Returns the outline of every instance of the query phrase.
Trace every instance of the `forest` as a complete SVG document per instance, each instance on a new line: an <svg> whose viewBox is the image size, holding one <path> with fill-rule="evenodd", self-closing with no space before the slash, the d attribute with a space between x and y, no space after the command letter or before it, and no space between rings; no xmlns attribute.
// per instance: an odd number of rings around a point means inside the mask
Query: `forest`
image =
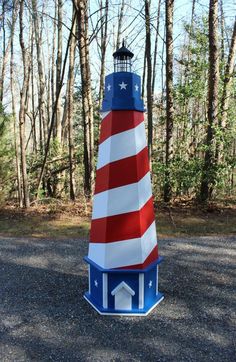
<svg viewBox="0 0 236 362"><path fill-rule="evenodd" d="M90 202L94 187L99 136L100 110L103 97L105 76L113 71L113 52L121 46L123 38L127 48L134 53L133 71L142 77L142 94L146 109L145 120L154 194L155 199L168 203L183 199L205 204L218 199L234 199L236 188L236 84L235 73L236 35L235 4L233 0L172 0L142 1L120 0L116 2L109 0L1 0L0 15L0 205L12 204L16 207L25 208L54 199Z"/></svg>

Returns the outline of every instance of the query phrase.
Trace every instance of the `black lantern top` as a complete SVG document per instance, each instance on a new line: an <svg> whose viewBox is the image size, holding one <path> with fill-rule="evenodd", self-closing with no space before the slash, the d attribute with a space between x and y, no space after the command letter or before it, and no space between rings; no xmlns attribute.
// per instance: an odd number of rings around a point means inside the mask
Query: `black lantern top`
<svg viewBox="0 0 236 362"><path fill-rule="evenodd" d="M122 47L115 52L113 53L114 61L114 72L131 72L131 68L132 64L131 65L131 60L133 57L135 55L124 46L124 41L123 39Z"/></svg>

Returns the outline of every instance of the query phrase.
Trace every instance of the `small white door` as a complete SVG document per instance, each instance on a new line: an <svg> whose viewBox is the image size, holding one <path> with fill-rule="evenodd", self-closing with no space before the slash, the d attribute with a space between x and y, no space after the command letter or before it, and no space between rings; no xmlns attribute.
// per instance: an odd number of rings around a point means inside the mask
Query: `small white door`
<svg viewBox="0 0 236 362"><path fill-rule="evenodd" d="M125 288L121 288L115 295L115 310L132 310L132 296Z"/></svg>

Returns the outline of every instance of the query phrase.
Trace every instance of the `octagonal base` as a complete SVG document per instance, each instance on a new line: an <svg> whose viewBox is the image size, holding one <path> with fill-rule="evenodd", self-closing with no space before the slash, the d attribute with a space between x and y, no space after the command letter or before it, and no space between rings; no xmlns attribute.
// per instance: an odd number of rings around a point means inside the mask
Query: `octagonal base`
<svg viewBox="0 0 236 362"><path fill-rule="evenodd" d="M128 316L126 315L133 316L147 316L160 302L164 299L164 295L162 293L158 293L156 302L151 306L148 308L142 310L142 311L139 309L134 309L131 311L127 311L110 309L106 309L102 308L100 309L94 304L93 304L92 300L91 300L88 292L86 292L84 296L85 300L101 315L115 315Z"/></svg>
<svg viewBox="0 0 236 362"><path fill-rule="evenodd" d="M85 259L88 264L89 272L89 291L85 293L84 297L89 303L99 314L112 315L135 315L144 316L151 312L154 307L161 302L164 298L163 294L158 291L158 279L159 265L162 260L161 257L144 269L103 269L87 257Z"/></svg>

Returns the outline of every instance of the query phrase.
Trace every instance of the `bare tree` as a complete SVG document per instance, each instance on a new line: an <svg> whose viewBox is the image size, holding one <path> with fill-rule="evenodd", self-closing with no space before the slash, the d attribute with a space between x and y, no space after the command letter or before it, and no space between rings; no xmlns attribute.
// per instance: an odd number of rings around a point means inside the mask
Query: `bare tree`
<svg viewBox="0 0 236 362"><path fill-rule="evenodd" d="M161 0L158 0L157 16L156 31L155 41L154 50L153 68L152 73L152 99L154 95L155 82L156 78L156 71L157 59L158 41L159 34L160 16L161 4Z"/></svg>
<svg viewBox="0 0 236 362"><path fill-rule="evenodd" d="M107 39L108 19L108 15L109 1L107 0L105 2L105 8L104 15L102 15L103 2L102 0L100 4L102 19L104 16L104 20L102 21L101 30L101 41L100 45L101 55L101 69L100 73L99 92L99 109L101 108L101 104L103 96L105 77L105 59L107 44Z"/></svg>
<svg viewBox="0 0 236 362"><path fill-rule="evenodd" d="M235 19L231 43L228 58L225 69L224 77L223 92L221 106L221 120L222 128L224 129L226 125L228 109L230 97L230 86L232 82L234 67L236 51L236 21Z"/></svg>
<svg viewBox="0 0 236 362"><path fill-rule="evenodd" d="M62 15L63 1L61 0L57 0L57 21L58 19L57 28L57 51L56 72L56 93L58 97L57 106L56 119L54 135L55 137L59 142L60 144L61 138L61 119L62 115L61 102L61 95L60 86L62 67Z"/></svg>
<svg viewBox="0 0 236 362"><path fill-rule="evenodd" d="M2 48L3 50L3 56L1 68L0 73L1 74L0 79L0 100L1 104L3 102L4 84L5 79L6 67L11 47L11 40L12 36L10 36L7 42L6 35L6 23L5 19L6 13L9 7L8 1L7 0L3 0L2 3L2 22L3 38L2 36L3 42ZM18 0L14 0L12 6L12 22L11 27L15 28L16 19L17 21L18 9Z"/></svg>
<svg viewBox="0 0 236 362"><path fill-rule="evenodd" d="M37 0L32 0L32 10L34 26L35 40L36 44L37 56L39 87L38 95L39 101L39 105L38 103L40 122L41 124L43 129L44 139L44 143L45 143L47 139L48 127L48 123L46 119L47 114L46 109L46 91L45 76L43 67L42 44L42 39L40 35L39 21L38 17L37 4Z"/></svg>
<svg viewBox="0 0 236 362"><path fill-rule="evenodd" d="M146 75L147 72L146 71L146 65L147 61L146 52L146 40L145 42L145 48L143 62L143 67L142 82L142 88L141 97L144 98L145 92Z"/></svg>
<svg viewBox="0 0 236 362"><path fill-rule="evenodd" d="M219 72L219 63L218 40L218 0L210 0L209 9L209 69L208 92L208 111L207 116L208 122L207 126L206 147L203 169L200 193L200 200L204 202L209 200L211 198L215 183L216 179L216 164L214 144L215 138L215 126L217 125L218 115L218 94Z"/></svg>
<svg viewBox="0 0 236 362"><path fill-rule="evenodd" d="M23 67L23 82L20 94L20 99L19 122L20 138L21 160L22 181L23 185L23 207L28 208L30 204L29 196L27 171L26 154L25 128L25 120L27 101L27 93L29 86L30 70L31 64L30 66L29 56L28 52L25 46L23 35L24 31L23 19L24 5L24 0L20 0L19 22L20 28L20 32L19 36L22 55Z"/></svg>
<svg viewBox="0 0 236 362"><path fill-rule="evenodd" d="M173 20L174 0L166 0L166 153L165 164L166 168L165 172L164 191L164 201L169 202L171 198L172 192L172 187L170 169L173 157L173 126L174 118L173 95Z"/></svg>
<svg viewBox="0 0 236 362"><path fill-rule="evenodd" d="M51 67L51 96L52 104L54 107L55 97L55 58L56 40L56 22L54 19L53 26L53 35L52 44L53 42L52 50ZM57 12L57 4L55 0L55 6L54 17L56 20Z"/></svg>
<svg viewBox="0 0 236 362"><path fill-rule="evenodd" d="M3 44L2 43L3 54L2 67L1 71L0 86L0 100L1 104L3 100L3 91L5 75L5 69L8 55L10 47L10 42L9 40L7 48L6 46L6 31L5 26L6 28L5 19L5 11L6 1L4 0L2 2L2 10L1 8L2 14L2 26L3 34L2 38Z"/></svg>
<svg viewBox="0 0 236 362"><path fill-rule="evenodd" d="M146 86L147 92L147 102L148 124L148 141L149 159L151 165L152 154L153 134L153 118L152 109L153 105L152 86L152 63L151 42L151 37L150 16L150 0L145 0L145 17L146 39L146 44L145 49L146 49L147 73L147 82Z"/></svg>
<svg viewBox="0 0 236 362"><path fill-rule="evenodd" d="M221 74L223 78L223 91L220 106L220 113L218 119L219 135L216 141L216 150L215 157L218 164L220 161L224 162L224 149L226 144L225 142L226 138L227 118L230 98L231 90L231 86L233 75L236 50L236 22L235 20L231 41L227 62L224 69L221 70ZM223 66L224 60L224 51L221 47L221 60ZM221 1L221 15L222 13L222 3ZM221 20L221 28L223 26ZM222 48L222 41L221 46ZM222 38L222 33L221 36Z"/></svg>
<svg viewBox="0 0 236 362"><path fill-rule="evenodd" d="M57 104L59 100L60 96L60 94L63 84L64 78L67 59L68 57L69 49L73 33L72 31L74 24L75 20L75 16L72 21L72 23L68 39L64 58L62 70L61 77L59 85L53 106L50 125L49 128L46 146L45 148L45 152L41 169L37 184L36 197L38 199L40 186L43 178L47 161L48 155L50 148L50 144L52 135L55 128L55 123L57 108Z"/></svg>
<svg viewBox="0 0 236 362"><path fill-rule="evenodd" d="M71 40L70 48L69 53L69 60L68 83L68 93L67 91L68 97L67 109L68 127L68 134L69 156L69 163L70 169L69 167L70 179L70 196L71 200L75 200L75 189L74 166L74 150L73 127L73 113L74 103L73 99L74 91L74 86L75 74L74 76L75 60L76 37L75 39L74 35ZM75 21L71 31L75 34L76 27L76 23ZM73 18L75 11L73 8Z"/></svg>
<svg viewBox="0 0 236 362"><path fill-rule="evenodd" d="M14 16L12 17L11 30L11 49L10 70L10 85L11 89L12 107L13 125L14 137L14 141L15 161L16 165L17 185L17 190L19 206L21 207L23 206L22 201L21 179L20 168L19 144L18 140L17 127L17 121L15 99L15 95L14 74L14 35L15 25ZM16 11L17 16L18 14L18 8L19 3L17 1L14 5L14 11Z"/></svg>
<svg viewBox="0 0 236 362"><path fill-rule="evenodd" d="M123 21L125 5L125 1L123 0L122 0L120 8L118 15L118 25L117 34L116 45L116 49L118 49L121 45L121 37Z"/></svg>
<svg viewBox="0 0 236 362"><path fill-rule="evenodd" d="M83 116L84 140L84 168L85 172L84 183L84 187L86 196L90 197L92 189L93 184L94 172L94 158L93 149L94 145L93 134L93 105L92 101L91 80L89 50L88 25L88 0L77 0L75 5L76 5L77 16L79 45L80 60L81 82L82 94Z"/></svg>

